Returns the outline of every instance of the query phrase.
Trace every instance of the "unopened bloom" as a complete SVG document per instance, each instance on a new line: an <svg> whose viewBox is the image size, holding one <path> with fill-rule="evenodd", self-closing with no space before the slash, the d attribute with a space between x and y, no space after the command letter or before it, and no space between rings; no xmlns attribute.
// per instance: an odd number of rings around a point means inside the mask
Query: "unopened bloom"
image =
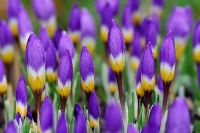
<svg viewBox="0 0 200 133"><path fill-rule="evenodd" d="M80 23L81 19L81 10L80 10L78 5L76 4L74 4L70 12L69 21L69 34L74 44L75 44L79 43L80 39L80 35L81 21Z"/></svg>
<svg viewBox="0 0 200 133"><path fill-rule="evenodd" d="M193 38L193 56L194 60L198 63L200 63L200 36L199 38L200 30L200 19L199 19L196 24L194 29Z"/></svg>
<svg viewBox="0 0 200 133"><path fill-rule="evenodd" d="M45 27L41 26L43 27L40 27L39 34L38 36L40 40L43 45L45 51L46 53L46 49L47 50L50 38L47 31Z"/></svg>
<svg viewBox="0 0 200 133"><path fill-rule="evenodd" d="M96 43L96 34L95 23L93 17L89 11L85 8L83 10L82 8L81 15L81 42L82 46L84 43L88 49L89 50L91 54L93 54L96 46L95 47Z"/></svg>
<svg viewBox="0 0 200 133"><path fill-rule="evenodd" d="M141 24L142 20L142 15L140 9L140 0L128 0L127 4L131 5L132 17L131 16L132 20L132 23L137 26L139 26Z"/></svg>
<svg viewBox="0 0 200 133"><path fill-rule="evenodd" d="M186 133L190 133L191 129L190 131L190 116L188 107L186 101L182 98L176 98L172 105L171 106L168 112L168 115L165 129L165 133L173 133L182 132L184 131Z"/></svg>
<svg viewBox="0 0 200 133"><path fill-rule="evenodd" d="M50 98L47 96L44 100L41 107L40 114L40 123L41 131L44 132L48 132L52 130L53 124L53 105Z"/></svg>
<svg viewBox="0 0 200 133"><path fill-rule="evenodd" d="M164 4L164 0L152 0L152 4L150 10L151 8L151 14L156 14L160 17L162 14L162 12Z"/></svg>
<svg viewBox="0 0 200 133"><path fill-rule="evenodd" d="M42 26L46 27L46 28L48 32L51 37L53 36L56 28L56 22L55 13L55 9L54 5L53 0L32 0L32 2L33 10L37 18L39 19Z"/></svg>
<svg viewBox="0 0 200 133"><path fill-rule="evenodd" d="M154 58L151 48L151 43L149 42L144 50L144 51L141 64L142 65L141 72L141 85L144 91L150 92L154 89L155 85L155 65Z"/></svg>
<svg viewBox="0 0 200 133"><path fill-rule="evenodd" d="M176 57L175 45L173 37L171 33L172 32L168 32L168 33L164 39L160 49L160 74L163 81L163 82L168 83L170 83L174 78L175 73Z"/></svg>
<svg viewBox="0 0 200 133"><path fill-rule="evenodd" d="M141 81L141 76L142 66L142 62L141 60L137 70L136 77L136 93L138 97L142 98L144 95L145 94L143 88L142 90Z"/></svg>
<svg viewBox="0 0 200 133"><path fill-rule="evenodd" d="M125 46L123 36L121 31L116 21L114 20L112 20L112 27L110 29L108 37L108 44L107 46L108 48L109 62L112 69L115 73L119 73L122 72L125 66Z"/></svg>
<svg viewBox="0 0 200 133"><path fill-rule="evenodd" d="M8 84L7 86L7 83L6 74L4 65L1 59L0 62L0 95L2 95L6 92Z"/></svg>
<svg viewBox="0 0 200 133"><path fill-rule="evenodd" d="M127 129L127 133L138 133L137 127L132 124L129 124Z"/></svg>
<svg viewBox="0 0 200 133"><path fill-rule="evenodd" d="M68 50L67 50L63 56L60 60L60 62L58 72L58 92L61 97L68 97L70 94L72 87L73 71L72 59Z"/></svg>
<svg viewBox="0 0 200 133"><path fill-rule="evenodd" d="M67 121L65 117L65 113L62 113L58 120L56 129L56 133L68 133L68 130Z"/></svg>
<svg viewBox="0 0 200 133"><path fill-rule="evenodd" d="M57 28L55 32L54 36L52 40L57 51L59 45L60 37L61 39L62 32L61 28Z"/></svg>
<svg viewBox="0 0 200 133"><path fill-rule="evenodd" d="M94 90L94 66L92 58L87 48L85 47L87 46L83 46L82 49L80 57L80 73L81 77L82 89L87 93L92 92L90 91Z"/></svg>
<svg viewBox="0 0 200 133"><path fill-rule="evenodd" d="M169 31L171 30L173 34L175 42L176 50L176 59L179 60L181 58L185 48L187 41L188 38L192 28L192 12L190 7L188 6L184 6L186 7L176 7L172 10L171 14L168 18L167 26L167 30Z"/></svg>
<svg viewBox="0 0 200 133"><path fill-rule="evenodd" d="M33 91L41 91L43 88L45 84L46 79L45 70L45 56L44 49L38 37L33 33L29 37L26 49L26 63L28 75L28 81L30 86Z"/></svg>
<svg viewBox="0 0 200 133"><path fill-rule="evenodd" d="M22 51L25 52L28 39L33 30L31 21L29 16L27 12L22 5L19 12L18 21L18 26L19 32L20 44Z"/></svg>
<svg viewBox="0 0 200 133"><path fill-rule="evenodd" d="M5 130L5 133L17 133L17 131L14 121L10 121L7 126Z"/></svg>
<svg viewBox="0 0 200 133"><path fill-rule="evenodd" d="M24 118L26 117L27 113L27 105L28 107L27 103L28 105L27 90L26 83L23 75L21 75L19 80L18 81L16 92L16 113L20 113L21 117Z"/></svg>
<svg viewBox="0 0 200 133"><path fill-rule="evenodd" d="M118 88L117 83L115 76L115 74L109 66L108 75L108 89L111 95L112 95L116 94L114 93L117 92Z"/></svg>
<svg viewBox="0 0 200 133"><path fill-rule="evenodd" d="M13 62L14 58L14 39L10 30L6 22L4 21L0 21L0 55L2 59L5 64L9 64Z"/></svg>
<svg viewBox="0 0 200 133"><path fill-rule="evenodd" d="M95 92L93 90L89 97L88 110L89 110L90 118L90 127L93 128L97 127L99 123L100 108L99 101L98 102L98 97L97 97Z"/></svg>

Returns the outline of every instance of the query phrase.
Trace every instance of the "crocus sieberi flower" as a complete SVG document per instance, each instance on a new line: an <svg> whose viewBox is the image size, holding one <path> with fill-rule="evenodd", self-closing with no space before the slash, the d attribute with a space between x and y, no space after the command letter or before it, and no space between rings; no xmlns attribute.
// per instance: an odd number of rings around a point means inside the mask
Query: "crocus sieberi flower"
<svg viewBox="0 0 200 133"><path fill-rule="evenodd" d="M200 63L200 36L199 38L200 30L200 18L196 23L193 34L193 57L196 63Z"/></svg>
<svg viewBox="0 0 200 133"><path fill-rule="evenodd" d="M145 94L143 88L142 90L141 81L141 77L142 65L142 61L141 61L138 67L136 75L136 93L138 97L139 98L143 98L144 94Z"/></svg>
<svg viewBox="0 0 200 133"><path fill-rule="evenodd" d="M5 67L1 59L0 60L0 96L4 95L7 89L8 84L7 86L7 80L6 76Z"/></svg>
<svg viewBox="0 0 200 133"><path fill-rule="evenodd" d="M164 1L166 0L152 0L152 4L150 10L151 10L151 14L156 14L160 17L161 17L164 5Z"/></svg>
<svg viewBox="0 0 200 133"><path fill-rule="evenodd" d="M137 127L135 125L131 124L129 124L127 128L127 133L138 133Z"/></svg>
<svg viewBox="0 0 200 133"><path fill-rule="evenodd" d="M98 98L96 95L95 91L92 91L89 97L88 108L90 116L90 120L89 123L90 121L90 126L92 129L98 127L99 125L99 119L100 111L100 107L99 103Z"/></svg>
<svg viewBox="0 0 200 133"><path fill-rule="evenodd" d="M135 26L139 26L141 24L142 20L142 15L140 9L140 0L128 0L127 3L128 4L131 6L132 17L130 18L132 18L132 22Z"/></svg>
<svg viewBox="0 0 200 133"><path fill-rule="evenodd" d="M57 51L59 45L60 37L61 39L62 32L61 28L58 27L55 32L54 36L52 40Z"/></svg>
<svg viewBox="0 0 200 133"><path fill-rule="evenodd" d="M38 36L40 40L43 45L45 51L45 53L48 47L49 41L50 39L47 31L45 27L41 26L43 27L40 27L39 34Z"/></svg>
<svg viewBox="0 0 200 133"><path fill-rule="evenodd" d="M177 61L181 58L183 53L190 33L192 28L192 21L193 21L191 8L188 6L184 6L186 7L175 7L172 11L169 17L168 16L167 29L168 31L172 31L174 37L176 49L176 57Z"/></svg>
<svg viewBox="0 0 200 133"><path fill-rule="evenodd" d="M53 105L50 98L47 96L44 100L41 107L40 114L40 127L42 132L50 132L52 131L53 123Z"/></svg>
<svg viewBox="0 0 200 133"><path fill-rule="evenodd" d="M115 74L109 66L108 73L108 90L111 95L114 95L117 91L118 88L116 79Z"/></svg>
<svg viewBox="0 0 200 133"><path fill-rule="evenodd" d="M28 39L33 30L31 21L29 16L27 12L23 6L22 5L19 12L18 21L18 25L19 35L20 45L23 52L25 52Z"/></svg>
<svg viewBox="0 0 200 133"><path fill-rule="evenodd" d="M184 99L179 97L178 99L177 97L171 106L168 112L167 120L165 129L165 133L173 133L182 132L184 131L185 133L189 133L191 132L190 127L190 118L189 109L185 100Z"/></svg>
<svg viewBox="0 0 200 133"><path fill-rule="evenodd" d="M68 133L68 130L67 121L65 117L65 115L66 114L62 113L59 118L57 123L56 132L57 133Z"/></svg>
<svg viewBox="0 0 200 133"><path fill-rule="evenodd" d="M76 4L74 4L70 12L69 21L68 26L69 24L68 28L69 26L69 34L72 40L74 45L78 44L80 40L80 36L81 22L81 10L80 10L78 5Z"/></svg>
<svg viewBox="0 0 200 133"><path fill-rule="evenodd" d="M14 121L10 121L7 126L5 130L5 133L17 133L17 131Z"/></svg>
<svg viewBox="0 0 200 133"><path fill-rule="evenodd" d="M33 10L36 16L39 20L42 26L44 26L47 30L50 36L52 37L54 34L56 28L56 24L55 9L53 0L41 0L43 1L37 0L32 0L32 2Z"/></svg>
<svg viewBox="0 0 200 133"><path fill-rule="evenodd" d="M1 58L5 64L9 64L13 63L14 57L14 39L10 30L7 24L4 20L0 20L0 54Z"/></svg>
<svg viewBox="0 0 200 133"><path fill-rule="evenodd" d="M21 75L18 81L17 87L16 90L16 113L20 113L21 117L24 118L26 117L27 113L27 105L28 107L27 103L28 105L27 90L26 83L23 75Z"/></svg>
<svg viewBox="0 0 200 133"><path fill-rule="evenodd" d="M84 43L92 55L94 53L96 45L96 34L95 23L93 17L89 11L86 8L82 9L81 14L81 42L82 46Z"/></svg>
<svg viewBox="0 0 200 133"><path fill-rule="evenodd" d="M94 90L94 66L93 62L92 57L89 52L86 46L83 46L82 49L80 57L80 71L81 79L82 89L87 93L89 93Z"/></svg>

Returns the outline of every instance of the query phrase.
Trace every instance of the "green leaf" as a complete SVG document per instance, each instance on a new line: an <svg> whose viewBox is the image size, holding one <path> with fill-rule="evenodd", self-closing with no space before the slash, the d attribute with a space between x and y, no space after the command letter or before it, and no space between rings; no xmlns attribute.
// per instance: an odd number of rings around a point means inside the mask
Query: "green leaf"
<svg viewBox="0 0 200 133"><path fill-rule="evenodd" d="M30 127L30 120L27 118L25 118L24 123L23 129L23 133L29 133Z"/></svg>

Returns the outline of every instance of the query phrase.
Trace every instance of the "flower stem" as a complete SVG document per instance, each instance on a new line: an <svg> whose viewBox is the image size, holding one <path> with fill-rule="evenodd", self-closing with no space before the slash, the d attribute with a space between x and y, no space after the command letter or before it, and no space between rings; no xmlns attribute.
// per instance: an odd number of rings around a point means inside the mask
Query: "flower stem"
<svg viewBox="0 0 200 133"><path fill-rule="evenodd" d="M170 83L165 83L163 84L164 86L164 94L163 103L162 110L164 116L166 110L168 97L169 91Z"/></svg>
<svg viewBox="0 0 200 133"><path fill-rule="evenodd" d="M41 95L42 95L41 91L36 91L35 93L34 91L35 101L35 105L37 113L37 119L38 117L39 118L40 112L41 102ZM38 119L37 120L37 124L39 121L39 119Z"/></svg>
<svg viewBox="0 0 200 133"><path fill-rule="evenodd" d="M64 113L65 113L65 110L67 99L66 97L60 97L61 101L61 112Z"/></svg>

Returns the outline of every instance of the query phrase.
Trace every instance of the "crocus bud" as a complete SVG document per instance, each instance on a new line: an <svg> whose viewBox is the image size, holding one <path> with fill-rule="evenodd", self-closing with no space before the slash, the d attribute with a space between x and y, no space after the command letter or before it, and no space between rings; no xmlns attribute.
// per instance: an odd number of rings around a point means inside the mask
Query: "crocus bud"
<svg viewBox="0 0 200 133"><path fill-rule="evenodd" d="M59 44L58 48L59 58L61 59L64 54L66 50L68 50L73 61L75 54L75 49L72 41L65 31L63 31L61 35Z"/></svg>
<svg viewBox="0 0 200 133"><path fill-rule="evenodd" d="M141 70L141 85L143 90L149 92L150 92L154 89L155 85L155 65L154 58L151 48L151 43L149 42L144 50L141 67L142 67Z"/></svg>
<svg viewBox="0 0 200 133"><path fill-rule="evenodd" d="M17 133L17 129L16 129L14 121L10 121L7 126L5 130L5 133Z"/></svg>
<svg viewBox="0 0 200 133"><path fill-rule="evenodd" d="M13 62L14 58L14 39L10 30L6 22L4 21L0 21L0 54L1 58L5 64L11 64Z"/></svg>
<svg viewBox="0 0 200 133"><path fill-rule="evenodd" d="M5 68L3 63L1 59L0 62L0 95L6 94L5 93L7 89L7 81L6 77Z"/></svg>
<svg viewBox="0 0 200 133"><path fill-rule="evenodd" d="M56 129L56 133L68 133L68 130L67 121L65 117L65 115L63 112L58 120Z"/></svg>
<svg viewBox="0 0 200 133"><path fill-rule="evenodd" d="M22 5L21 8L19 12L18 21L19 37L20 41L20 45L23 52L25 52L28 39L33 30L31 21L29 16L27 12Z"/></svg>
<svg viewBox="0 0 200 133"><path fill-rule="evenodd" d="M51 131L53 126L53 105L49 97L47 96L44 100L41 107L40 114L40 127L42 132L44 132Z"/></svg>
<svg viewBox="0 0 200 133"><path fill-rule="evenodd" d="M188 107L186 101L182 98L176 98L172 105L171 106L168 112L168 115L165 129L165 133L173 133L182 132L184 131L185 133L189 133L191 132L190 127L190 116Z"/></svg>
<svg viewBox="0 0 200 133"><path fill-rule="evenodd" d="M129 124L127 129L127 133L138 133L138 131L136 127L137 126L132 125L134 124Z"/></svg>
<svg viewBox="0 0 200 133"><path fill-rule="evenodd" d="M45 70L45 60L44 49L38 37L33 33L29 37L26 49L26 63L28 75L28 81L31 88L34 92L37 91L42 91L42 90L44 87L46 79Z"/></svg>
<svg viewBox="0 0 200 133"><path fill-rule="evenodd" d="M81 19L81 12L78 5L76 4L74 4L70 12L69 21L69 34L74 44L75 44L79 43L80 39L80 35L81 21L80 23Z"/></svg>
<svg viewBox="0 0 200 133"><path fill-rule="evenodd" d="M164 4L164 0L152 0L152 4L150 10L151 8L151 14L156 14L160 17L161 17Z"/></svg>
<svg viewBox="0 0 200 133"><path fill-rule="evenodd" d="M48 32L51 37L53 36L56 28L56 24L55 9L54 5L53 0L41 0L43 1L37 0L32 0L32 2L33 10L36 16L40 21L41 25L45 27L46 28Z"/></svg>
<svg viewBox="0 0 200 133"><path fill-rule="evenodd" d="M123 36L119 27L116 21L114 20L112 20L112 27L110 29L108 37L108 44L107 46L108 48L109 62L112 69L115 73L121 73L123 71L125 64L125 46Z"/></svg>
<svg viewBox="0 0 200 133"><path fill-rule="evenodd" d="M199 38L200 30L200 19L199 19L196 24L194 29L193 38L193 57L195 61L195 62L200 63L200 36Z"/></svg>
<svg viewBox="0 0 200 133"><path fill-rule="evenodd" d="M142 61L141 61L138 67L136 75L136 93L138 97L142 98L144 95L145 94L143 88L142 90L141 81L141 77L142 65Z"/></svg>
<svg viewBox="0 0 200 133"><path fill-rule="evenodd" d="M63 97L67 98L70 94L72 86L73 72L73 70L72 59L68 50L67 50L63 56L60 61L58 72L58 92L61 97Z"/></svg>
<svg viewBox="0 0 200 133"><path fill-rule="evenodd" d="M38 36L40 40L43 45L45 51L45 53L48 47L49 41L50 39L47 31L45 27L40 27L39 34Z"/></svg>
<svg viewBox="0 0 200 133"><path fill-rule="evenodd" d="M57 28L54 35L53 40L53 42L57 51L59 44L59 43L62 33L62 32L61 28Z"/></svg>
<svg viewBox="0 0 200 133"><path fill-rule="evenodd" d="M131 5L132 15L132 22L135 26L139 26L140 25L142 21L142 17L140 9L140 0L133 0L135 1L131 0L128 0L128 3L127 4Z"/></svg>
<svg viewBox="0 0 200 133"><path fill-rule="evenodd" d="M84 113L83 109L82 109L80 104L77 103L76 105L75 103L74 114L75 119L77 119L78 115L82 114L80 113L84 114Z"/></svg>
<svg viewBox="0 0 200 133"><path fill-rule="evenodd" d="M93 90L91 94L89 97L88 110L89 110L90 118L90 126L92 129L98 126L99 122L100 108L98 99L95 92Z"/></svg>
<svg viewBox="0 0 200 133"><path fill-rule="evenodd" d="M81 15L81 42L82 46L84 43L88 49L89 50L91 54L93 54L96 46L95 47L96 43L96 34L95 23L93 17L89 11L85 8L83 10L82 8Z"/></svg>
<svg viewBox="0 0 200 133"><path fill-rule="evenodd" d="M121 131L123 123L122 118L122 112L120 106L115 101L111 101L107 106L105 112L104 120L105 124L104 122L105 129L107 132L111 132L116 133Z"/></svg>
<svg viewBox="0 0 200 133"><path fill-rule="evenodd" d="M57 79L57 64L56 53L56 49L54 47L53 42L52 44L51 39L50 41L49 39L50 43L46 51L46 67L45 65L46 69L46 76L48 81L52 83L54 83Z"/></svg>
<svg viewBox="0 0 200 133"><path fill-rule="evenodd" d="M138 68L140 61L142 50L141 43L141 39L139 33L135 33L134 38L134 39L131 44L131 58L130 63L131 61L131 67L134 72L136 72Z"/></svg>
<svg viewBox="0 0 200 133"><path fill-rule="evenodd" d="M86 122L86 118L84 113L82 109L83 108L79 108L78 113L77 111L77 115L75 115L75 120L74 133L86 133L87 131Z"/></svg>
<svg viewBox="0 0 200 133"><path fill-rule="evenodd" d="M186 7L176 7L172 10L171 14L168 18L167 26L167 30L169 31L171 30L173 34L175 42L176 50L176 59L179 60L184 52L185 47L191 30L192 28L192 20L193 20L192 16L192 12L190 7L188 6L184 6Z"/></svg>
<svg viewBox="0 0 200 133"><path fill-rule="evenodd" d="M92 92L90 91L94 90L94 67L92 58L87 48L85 47L87 46L83 46L82 49L80 57L80 73L81 77L82 89L87 93Z"/></svg>
<svg viewBox="0 0 200 133"><path fill-rule="evenodd" d="M116 94L114 93L117 92L118 88L116 78L114 73L111 68L109 68L108 73L108 89L111 95L112 95Z"/></svg>
<svg viewBox="0 0 200 133"><path fill-rule="evenodd" d="M25 80L23 75L21 75L19 80L18 81L16 92L16 113L20 113L21 117L24 118L26 117L27 113L27 101L28 103L27 99L28 101L27 94L27 89Z"/></svg>

